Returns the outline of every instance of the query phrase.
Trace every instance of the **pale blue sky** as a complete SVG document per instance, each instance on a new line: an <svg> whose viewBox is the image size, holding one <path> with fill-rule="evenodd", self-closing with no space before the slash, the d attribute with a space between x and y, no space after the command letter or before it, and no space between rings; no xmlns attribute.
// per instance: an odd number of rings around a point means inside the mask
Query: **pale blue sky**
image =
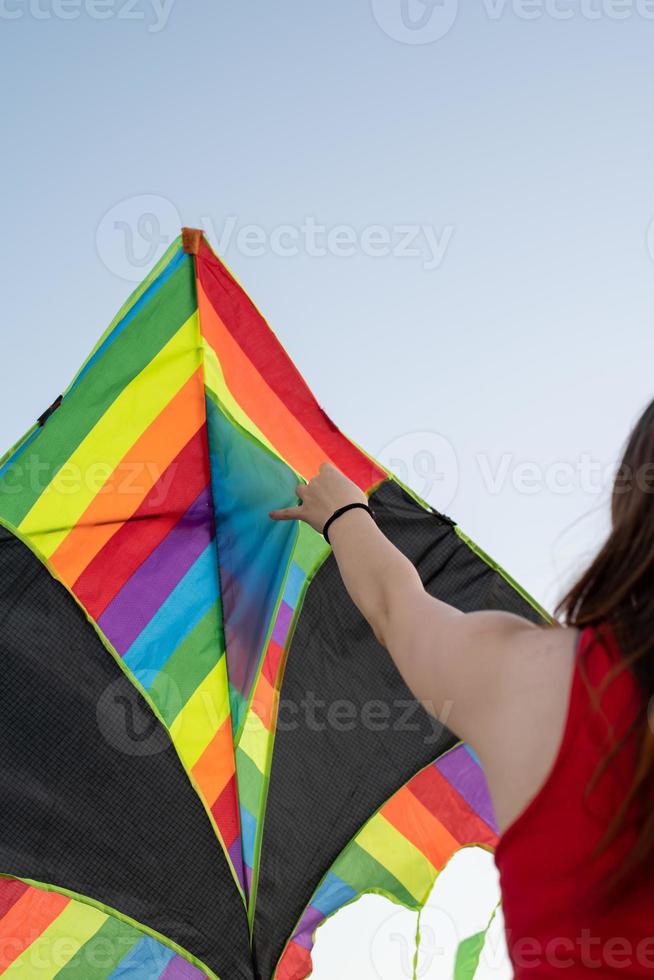
<svg viewBox="0 0 654 980"><path fill-rule="evenodd" d="M173 233L178 220L207 227L215 244L232 222L223 256L250 292L334 419L370 451L405 467L404 477L446 510L540 600L551 605L563 580L599 542L602 503L592 461L610 464L637 414L652 395L654 264L646 242L654 211L654 9L646 0L543 0L543 4L474 0L459 8L450 0L430 11L418 0L404 0L416 24L425 13L425 29L403 27L400 0L250 2L104 0L104 21L88 0L1 0L0 31L3 114L1 269L4 314L0 398L0 445L9 446L58 394L128 294L148 257L153 213L162 239ZM318 255L301 227L308 221L327 227L346 226ZM399 254L404 225L412 229L414 255ZM357 976L384 976L368 954ZM374 923L376 905L356 935ZM444 473L429 489L423 476ZM244 240L244 226L260 228Z"/></svg>

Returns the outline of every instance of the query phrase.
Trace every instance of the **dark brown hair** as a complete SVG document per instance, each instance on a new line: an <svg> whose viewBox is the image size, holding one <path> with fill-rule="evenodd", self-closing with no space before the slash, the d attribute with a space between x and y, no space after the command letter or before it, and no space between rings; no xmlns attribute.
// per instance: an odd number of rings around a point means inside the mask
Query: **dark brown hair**
<svg viewBox="0 0 654 980"><path fill-rule="evenodd" d="M608 626L614 634L621 657L620 669L632 669L642 696L641 710L629 734L638 733L639 744L638 759L630 791L609 827L605 844L613 840L625 822L627 812L638 812L638 839L618 877L623 881L633 878L634 873L652 860L654 853L654 809L652 805L652 789L654 785L654 730L650 713L650 704L654 691L654 401L642 415L629 438L614 482L611 504L611 528L608 538L594 561L558 606L557 613L567 625L579 628ZM603 764L604 769L620 750L617 744Z"/></svg>

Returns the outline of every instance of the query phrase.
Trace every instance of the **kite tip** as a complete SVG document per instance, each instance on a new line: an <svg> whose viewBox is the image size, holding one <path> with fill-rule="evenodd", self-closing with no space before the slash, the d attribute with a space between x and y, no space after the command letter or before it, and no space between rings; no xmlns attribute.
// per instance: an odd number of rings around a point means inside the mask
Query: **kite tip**
<svg viewBox="0 0 654 980"><path fill-rule="evenodd" d="M199 229L184 227L182 230L182 242L184 250L187 254L194 255L199 255L200 244L203 236L203 231Z"/></svg>

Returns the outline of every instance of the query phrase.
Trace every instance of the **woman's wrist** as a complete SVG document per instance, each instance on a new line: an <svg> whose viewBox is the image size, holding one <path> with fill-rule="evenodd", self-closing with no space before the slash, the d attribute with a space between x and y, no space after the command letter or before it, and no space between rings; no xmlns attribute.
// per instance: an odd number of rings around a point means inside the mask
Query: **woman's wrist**
<svg viewBox="0 0 654 980"><path fill-rule="evenodd" d="M330 533L336 522L341 520L348 514L359 511L367 513L370 518L374 519L374 512L367 501L354 501L343 505L335 509L325 523L322 530L323 535L328 544L331 544L330 537Z"/></svg>

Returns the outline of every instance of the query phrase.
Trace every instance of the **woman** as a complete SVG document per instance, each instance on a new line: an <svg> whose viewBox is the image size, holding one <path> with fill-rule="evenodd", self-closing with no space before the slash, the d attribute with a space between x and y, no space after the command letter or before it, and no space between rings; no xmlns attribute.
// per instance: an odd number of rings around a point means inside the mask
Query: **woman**
<svg viewBox="0 0 654 980"><path fill-rule="evenodd" d="M565 626L541 627L504 612L463 613L427 594L413 565L386 539L365 510L366 496L334 467L326 464L310 483L296 488L302 506L272 512L274 520L303 520L321 532L329 522L329 539L346 588L419 701L437 716L447 708L448 726L477 752L485 771L501 834L495 858L501 877L508 944L516 977L577 976L592 971L599 977L654 976L654 800L654 736L648 711L654 688L654 512L650 504L654 483L654 401L647 409L631 434L612 493L612 532L594 562L559 607Z"/></svg>

